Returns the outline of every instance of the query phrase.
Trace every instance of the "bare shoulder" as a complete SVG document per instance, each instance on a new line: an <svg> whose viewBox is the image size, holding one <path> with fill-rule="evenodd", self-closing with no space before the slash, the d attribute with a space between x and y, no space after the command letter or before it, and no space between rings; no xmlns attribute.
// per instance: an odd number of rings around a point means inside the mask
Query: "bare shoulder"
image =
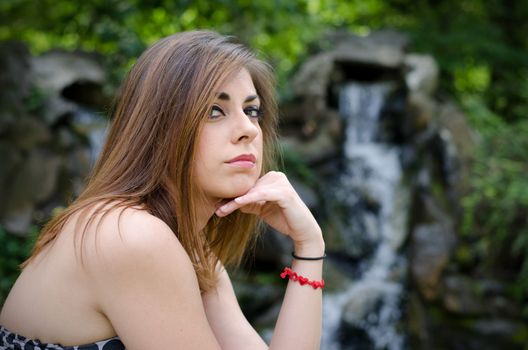
<svg viewBox="0 0 528 350"><path fill-rule="evenodd" d="M174 233L165 222L151 214L148 211L136 208L112 208L105 216L101 218L99 229L104 232L119 233L117 237L121 238L123 242L133 244L140 240L142 244L153 238L152 242L155 243L157 238L164 239L171 237L175 237ZM110 237L115 237L115 235L110 235Z"/></svg>
<svg viewBox="0 0 528 350"><path fill-rule="evenodd" d="M208 323L201 299L197 277L193 266L186 252L171 229L161 220L144 211L128 208L112 210L101 220L96 235L90 235L86 242L86 270L96 296L99 310L109 321L128 349L166 348L217 349L218 344Z"/></svg>
<svg viewBox="0 0 528 350"><path fill-rule="evenodd" d="M170 263L178 260L190 263L188 256L174 233L166 223L144 210L133 208L113 208L104 215L97 218L87 231L87 236L82 247L87 269L100 274L111 273L114 269L125 268L132 263L138 270L149 262L157 261ZM143 264L137 264L140 260Z"/></svg>

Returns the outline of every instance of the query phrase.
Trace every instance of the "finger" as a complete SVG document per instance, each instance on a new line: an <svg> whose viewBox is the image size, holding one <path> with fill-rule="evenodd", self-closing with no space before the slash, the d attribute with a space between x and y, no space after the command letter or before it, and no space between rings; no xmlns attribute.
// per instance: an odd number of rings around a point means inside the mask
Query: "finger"
<svg viewBox="0 0 528 350"><path fill-rule="evenodd" d="M236 210L248 205L254 204L258 204L262 205L268 202L276 202L280 200L282 191L272 188L263 188L256 190L251 190L246 194L224 204L218 208L215 212L216 216L222 217L226 216L230 214ZM248 211L255 213L260 211L256 210L249 209Z"/></svg>
<svg viewBox="0 0 528 350"><path fill-rule="evenodd" d="M233 201L229 201L218 208L216 209L215 214L220 217L223 217L228 215L239 208L240 206L239 204Z"/></svg>
<svg viewBox="0 0 528 350"><path fill-rule="evenodd" d="M254 203L240 207L239 210L244 213L247 214L261 215L262 209L265 202L257 202L259 203Z"/></svg>
<svg viewBox="0 0 528 350"><path fill-rule="evenodd" d="M285 207L288 199L293 197L288 195L292 189L284 174L276 172L270 172L259 179L254 187L245 194L220 206L215 212L216 215L221 217L226 216L245 205L258 202L276 202L280 207Z"/></svg>
<svg viewBox="0 0 528 350"><path fill-rule="evenodd" d="M225 203L218 208L215 212L218 216L225 216L230 214L241 207L247 204L243 203L239 203L233 200L230 201L226 203Z"/></svg>
<svg viewBox="0 0 528 350"><path fill-rule="evenodd" d="M218 208L215 212L216 216L222 217L226 216L230 214L238 209L245 213L257 214L260 213L261 207L267 202L263 201L260 201L252 203L245 204L241 204L231 201Z"/></svg>
<svg viewBox="0 0 528 350"><path fill-rule="evenodd" d="M266 202L276 202L280 205L287 197L287 191L284 191L279 188L270 187L272 188L261 188L257 190L251 190L247 193L241 196L234 199L233 202L239 205L246 205L251 203Z"/></svg>

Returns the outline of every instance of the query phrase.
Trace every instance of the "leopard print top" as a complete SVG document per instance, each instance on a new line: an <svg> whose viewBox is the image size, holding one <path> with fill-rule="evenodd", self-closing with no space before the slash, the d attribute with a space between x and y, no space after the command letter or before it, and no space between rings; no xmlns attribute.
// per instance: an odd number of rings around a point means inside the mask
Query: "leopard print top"
<svg viewBox="0 0 528 350"><path fill-rule="evenodd" d="M99 341L94 343L76 346L63 346L56 344L46 343L42 343L38 340L31 340L12 332L1 326L0 327L0 350L126 350L123 344L117 336L109 339Z"/></svg>

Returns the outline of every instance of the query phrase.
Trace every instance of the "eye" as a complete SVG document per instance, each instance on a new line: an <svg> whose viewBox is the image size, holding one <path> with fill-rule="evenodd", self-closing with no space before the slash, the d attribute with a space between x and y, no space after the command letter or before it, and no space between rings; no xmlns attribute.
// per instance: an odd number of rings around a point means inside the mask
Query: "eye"
<svg viewBox="0 0 528 350"><path fill-rule="evenodd" d="M209 117L209 119L215 119L225 115L224 111L218 106L217 105L213 105L210 112Z"/></svg>
<svg viewBox="0 0 528 350"><path fill-rule="evenodd" d="M251 118L260 118L264 115L263 114L261 110L258 106L252 106L245 108L244 111L247 116Z"/></svg>

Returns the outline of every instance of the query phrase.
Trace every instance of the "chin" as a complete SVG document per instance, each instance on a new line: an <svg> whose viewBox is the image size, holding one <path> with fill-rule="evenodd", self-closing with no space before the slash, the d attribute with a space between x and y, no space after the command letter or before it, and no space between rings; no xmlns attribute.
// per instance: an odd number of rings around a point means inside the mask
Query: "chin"
<svg viewBox="0 0 528 350"><path fill-rule="evenodd" d="M241 196L245 194L252 188L254 184L248 184L246 185L242 185L244 186L239 185L230 189L229 191L226 191L227 197L223 197L226 198L233 198Z"/></svg>
<svg viewBox="0 0 528 350"><path fill-rule="evenodd" d="M223 189L223 194L220 198L233 198L241 196L247 193L255 184L257 180L255 179L245 179L243 180L235 181L227 185Z"/></svg>

